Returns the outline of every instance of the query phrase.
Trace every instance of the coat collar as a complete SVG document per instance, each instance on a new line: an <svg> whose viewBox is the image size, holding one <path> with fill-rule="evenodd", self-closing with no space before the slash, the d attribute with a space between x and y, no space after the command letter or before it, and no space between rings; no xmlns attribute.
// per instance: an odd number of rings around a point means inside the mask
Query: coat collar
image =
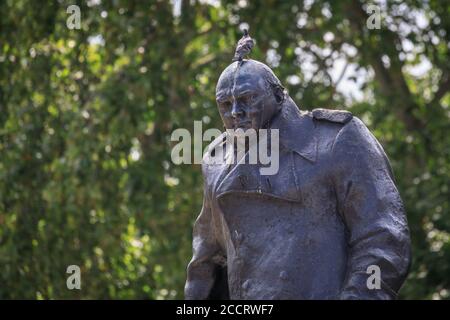
<svg viewBox="0 0 450 320"><path fill-rule="evenodd" d="M282 109L272 122L270 129L279 129L279 134L280 144L289 149L294 151L301 156L313 163L316 161L317 153L317 142L316 135L314 132L315 126L311 115L307 112L301 112L290 97L288 97L282 108Z"/></svg>
<svg viewBox="0 0 450 320"><path fill-rule="evenodd" d="M291 200L295 199L295 194L290 194L286 188L297 183L295 180L296 172L294 158L289 157L285 160L280 162L279 175L291 177L295 181L291 183L285 183L277 185L276 181L273 181L275 189L266 186L266 179L277 179L275 178L261 177L259 170L260 164L251 165L246 163L247 154L229 171L230 165L224 163L215 183L214 192L218 197L229 192L254 192L270 194L280 198ZM282 147L296 153L308 161L313 163L316 161L317 147L316 133L314 131L315 126L311 114L306 112L300 112L292 100L289 98L278 115L273 120L269 129L279 129L280 153L280 157ZM222 139L226 139L226 135L223 135ZM291 161L289 164L283 161ZM226 157L229 152L225 152Z"/></svg>
<svg viewBox="0 0 450 320"><path fill-rule="evenodd" d="M279 143L286 148L295 152L304 158L313 163L316 161L317 153L317 139L314 132L315 126L311 114L308 112L303 112L299 110L292 99L288 97L281 110L272 121L269 130L274 129L279 129ZM226 140L227 133L225 132L216 140L220 146L223 146ZM214 141L209 148L214 149L217 145ZM225 158L227 155L225 152Z"/></svg>

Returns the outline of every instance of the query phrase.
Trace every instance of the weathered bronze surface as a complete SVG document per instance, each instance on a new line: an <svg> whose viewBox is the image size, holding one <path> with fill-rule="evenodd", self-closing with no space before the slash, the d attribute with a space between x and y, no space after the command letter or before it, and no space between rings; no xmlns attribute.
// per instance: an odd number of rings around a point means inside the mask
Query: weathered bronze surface
<svg viewBox="0 0 450 320"><path fill-rule="evenodd" d="M217 84L216 94L220 114L227 129L280 129L279 173L269 176L260 175L258 164L203 164L204 186L204 205L194 227L193 256L188 266L185 295L189 299L394 299L408 272L410 261L410 239L404 208L395 183L387 157L380 144L359 119L347 111L316 109L311 112L300 111L269 67L259 62L244 58L254 45L247 33L239 42L233 63L224 70ZM380 268L380 289L368 286L371 265ZM225 134L211 144L222 144Z"/></svg>

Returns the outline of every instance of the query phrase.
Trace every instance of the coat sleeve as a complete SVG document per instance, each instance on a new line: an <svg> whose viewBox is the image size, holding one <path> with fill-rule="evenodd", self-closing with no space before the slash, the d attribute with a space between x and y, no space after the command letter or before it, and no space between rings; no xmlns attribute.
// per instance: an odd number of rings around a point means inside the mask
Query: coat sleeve
<svg viewBox="0 0 450 320"><path fill-rule="evenodd" d="M187 268L187 280L185 286L185 298L189 300L197 300L217 298L217 295L223 295L219 286L223 279L221 263L223 257L215 235L209 196L205 187L202 209L194 225L193 236L193 256Z"/></svg>
<svg viewBox="0 0 450 320"><path fill-rule="evenodd" d="M353 118L337 135L332 148L332 160L335 167L333 179L338 201L338 208L347 229L348 254L347 271L340 298L345 299L395 299L398 291L406 278L410 264L410 239L407 221L401 199L393 180L390 164L380 144L359 119ZM380 280L378 284L373 276L377 277L377 267L380 272Z"/></svg>

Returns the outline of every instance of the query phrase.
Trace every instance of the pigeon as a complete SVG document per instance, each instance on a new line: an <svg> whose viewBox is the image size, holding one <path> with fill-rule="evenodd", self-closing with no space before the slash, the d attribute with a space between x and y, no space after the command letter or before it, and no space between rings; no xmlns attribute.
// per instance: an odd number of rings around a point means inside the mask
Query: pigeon
<svg viewBox="0 0 450 320"><path fill-rule="evenodd" d="M232 59L233 63L235 61L242 61L244 57L250 53L255 43L253 39L249 36L248 31L247 29L244 29L244 34L242 38L239 41L236 48L234 58Z"/></svg>

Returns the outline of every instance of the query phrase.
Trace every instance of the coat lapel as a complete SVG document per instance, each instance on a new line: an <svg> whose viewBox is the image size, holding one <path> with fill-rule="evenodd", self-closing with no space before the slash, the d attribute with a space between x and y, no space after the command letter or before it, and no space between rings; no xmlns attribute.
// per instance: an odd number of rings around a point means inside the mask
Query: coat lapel
<svg viewBox="0 0 450 320"><path fill-rule="evenodd" d="M292 100L288 100L281 111L272 122L270 129L278 129L280 141L279 148L279 169L277 174L270 176L260 175L261 164L249 164L248 158L249 152L233 167L233 165L225 165L223 169L229 172L221 175L216 184L215 193L217 197L233 192L261 194L290 201L299 201L299 183L297 179L294 157L294 153L313 163L316 161L317 151L317 143L314 132L314 124L311 117L306 113L301 113L294 104Z"/></svg>

